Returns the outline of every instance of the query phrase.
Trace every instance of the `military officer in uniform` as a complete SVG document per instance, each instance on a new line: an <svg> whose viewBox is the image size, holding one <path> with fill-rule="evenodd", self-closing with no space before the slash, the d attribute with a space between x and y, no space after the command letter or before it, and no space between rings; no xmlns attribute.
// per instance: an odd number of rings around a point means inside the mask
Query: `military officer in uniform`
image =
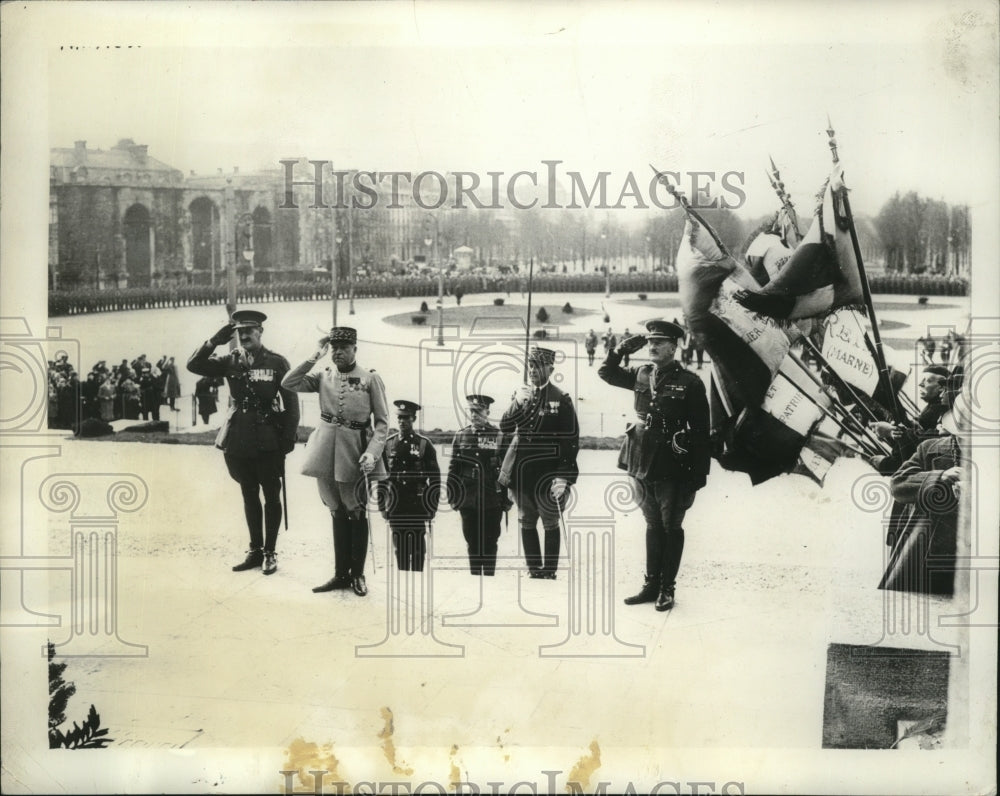
<svg viewBox="0 0 1000 796"><path fill-rule="evenodd" d="M495 572L502 513L511 507L507 488L500 485L498 479L504 451L503 436L498 427L489 422L489 407L495 401L491 396L474 394L466 397L468 413L472 423L460 430L454 439L448 474L448 498L451 508L460 513L463 533L467 546L471 574L493 576Z"/></svg>
<svg viewBox="0 0 1000 796"><path fill-rule="evenodd" d="M265 576L276 572L276 542L282 511L280 496L285 456L294 449L299 417L298 396L280 386L290 364L284 357L264 347L261 341L266 314L250 310L233 312L230 321L194 352L187 363L189 372L208 377L224 377L228 380L231 402L227 417L216 440L216 446L223 450L229 475L240 484L250 539L250 547L243 562L233 567L234 572L262 567ZM215 348L228 342L235 333L238 337L239 347L221 357L213 354ZM264 495L263 508L260 499L261 489Z"/></svg>
<svg viewBox="0 0 1000 796"><path fill-rule="evenodd" d="M399 432L389 436L383 454L389 477L379 485L379 507L383 516L389 523L397 564L400 570L423 571L426 549L425 534L427 523L433 521L436 514L440 493L440 471L436 451L430 440L414 431L413 425L420 406L412 401L400 400L395 402Z"/></svg>
<svg viewBox="0 0 1000 796"><path fill-rule="evenodd" d="M521 537L530 577L555 580L560 548L560 511L565 502L567 489L578 477L577 457L579 445L579 425L570 396L550 382L556 354L549 349L535 347L529 352L528 365L529 384L523 385L514 395L510 406L501 418L500 429L505 436L514 435L502 466L501 482L511 487L518 506ZM537 530L539 517L544 531L544 557Z"/></svg>
<svg viewBox="0 0 1000 796"><path fill-rule="evenodd" d="M356 362L357 332L351 327L335 327L321 340L315 353L285 376L281 386L294 392L319 392L320 420L308 442L302 473L317 478L320 497L331 513L335 564L334 577L312 590L317 593L350 588L360 597L368 594L364 571L369 541L369 526L366 514L369 479L382 480L386 475L382 460L388 429L388 408L384 384L376 371L363 368ZM334 365L320 372L309 372L329 351Z"/></svg>
<svg viewBox="0 0 1000 796"><path fill-rule="evenodd" d="M633 391L636 420L628 425L618 465L638 482L636 491L646 523L646 571L644 584L637 594L624 600L627 605L654 602L657 611L666 611L674 606L675 584L684 545L683 517L693 503L697 490L704 486L710 465L709 418L706 390L700 378L686 370L674 359L678 340L685 335L681 326L665 320L656 320L646 323L646 335L633 336L608 354L598 373L609 384ZM638 352L648 341L651 364L625 369L620 364L625 354Z"/></svg>

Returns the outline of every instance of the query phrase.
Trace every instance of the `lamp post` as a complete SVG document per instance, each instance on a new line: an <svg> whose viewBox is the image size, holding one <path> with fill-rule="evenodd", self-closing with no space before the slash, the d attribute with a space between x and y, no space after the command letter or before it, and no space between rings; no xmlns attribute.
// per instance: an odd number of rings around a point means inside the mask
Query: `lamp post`
<svg viewBox="0 0 1000 796"><path fill-rule="evenodd" d="M425 246L429 248L433 245L432 257L438 268L438 309L439 313L438 336L437 346L444 346L443 331L443 298L444 294L443 285L444 272L438 259L438 244L439 230L437 216L431 216L434 221L434 234L432 239L429 234L424 240Z"/></svg>
<svg viewBox="0 0 1000 796"><path fill-rule="evenodd" d="M610 296L610 271L608 266L607 253L607 232L605 228L601 233L601 236L603 248L603 255L606 284L606 298Z"/></svg>
<svg viewBox="0 0 1000 796"><path fill-rule="evenodd" d="M331 288L332 302L332 311L333 327L337 326L338 293L339 289L338 281L339 271L340 245L343 240L343 236L338 231L335 237L336 246L332 266L332 284Z"/></svg>
<svg viewBox="0 0 1000 796"><path fill-rule="evenodd" d="M352 215L350 206L348 206L347 213L348 226L347 241L347 251L349 278L349 315L355 315L354 298L354 273L352 251Z"/></svg>

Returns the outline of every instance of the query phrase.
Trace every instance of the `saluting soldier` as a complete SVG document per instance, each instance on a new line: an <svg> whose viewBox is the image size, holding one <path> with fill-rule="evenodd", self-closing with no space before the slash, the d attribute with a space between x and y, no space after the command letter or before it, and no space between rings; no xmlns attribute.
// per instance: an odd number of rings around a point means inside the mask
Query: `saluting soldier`
<svg viewBox="0 0 1000 796"><path fill-rule="evenodd" d="M471 574L491 576L495 574L499 538L501 533L501 516L512 504L508 497L508 490L498 483L504 448L500 429L489 422L489 407L495 400L487 395L472 394L466 397L468 413L472 423L460 430L454 439L448 474L448 500L452 509L460 513L463 535L466 540Z"/></svg>
<svg viewBox="0 0 1000 796"><path fill-rule="evenodd" d="M399 432L389 436L383 454L388 474L379 491L379 507L383 516L389 523L397 564L400 570L423 571L426 552L425 526L435 518L440 494L440 471L436 451L430 440L414 431L413 425L421 406L411 401L399 400L395 402Z"/></svg>
<svg viewBox="0 0 1000 796"><path fill-rule="evenodd" d="M681 326L665 320L654 320L646 324L646 336L634 335L609 354L597 373L606 383L633 391L636 420L628 425L618 465L638 482L637 494L646 523L646 570L644 584L638 593L624 600L626 605L654 602L657 611L666 611L674 606L675 584L684 546L683 517L694 501L697 490L704 486L710 465L709 418L706 390L700 378L686 370L674 359L678 340L685 335ZM651 363L626 369L619 364L626 353L635 353L648 342Z"/></svg>
<svg viewBox="0 0 1000 796"><path fill-rule="evenodd" d="M282 386L295 392L319 392L320 421L309 440L302 472L317 479L320 498L331 512L335 563L334 577L312 590L317 593L350 588L360 597L368 593L364 572L369 540L369 525L366 513L368 477L382 481L386 476L382 455L388 433L388 407L384 384L376 371L363 368L356 362L357 332L351 327L335 327L321 340L316 353L285 375ZM334 365L314 374L309 372L329 351Z"/></svg>
<svg viewBox="0 0 1000 796"><path fill-rule="evenodd" d="M517 434L504 458L502 480L512 488L518 506L521 537L530 577L555 580L560 547L560 511L565 502L567 488L576 482L578 476L577 457L579 445L579 429L576 413L569 395L550 382L556 353L549 349L536 347L529 352L528 363L529 384L523 385L514 395L510 406L501 418L500 429L505 436ZM537 529L539 517L544 531L544 556Z"/></svg>
<svg viewBox="0 0 1000 796"><path fill-rule="evenodd" d="M202 376L225 377L228 381L231 400L229 412L216 440L216 446L223 450L228 471L232 478L240 484L250 539L250 547L243 562L234 566L234 572L262 567L265 576L276 572L276 543L282 512L280 495L285 456L294 449L299 417L299 401L295 394L281 388L282 379L290 367L286 358L264 347L261 341L266 314L251 310L233 312L230 321L197 349L187 363L188 371ZM228 342L235 332L241 346L222 356L212 354L215 348ZM264 507L260 501L260 490L264 493Z"/></svg>

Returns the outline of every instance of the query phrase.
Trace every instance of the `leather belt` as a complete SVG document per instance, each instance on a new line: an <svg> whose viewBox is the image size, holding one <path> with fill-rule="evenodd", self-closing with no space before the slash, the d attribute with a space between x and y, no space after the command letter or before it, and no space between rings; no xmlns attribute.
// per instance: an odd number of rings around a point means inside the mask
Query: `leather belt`
<svg viewBox="0 0 1000 796"><path fill-rule="evenodd" d="M669 420L665 418L657 417L651 414L639 415L637 417L639 423L650 429L654 428L669 433L684 429L685 423L679 420Z"/></svg>
<svg viewBox="0 0 1000 796"><path fill-rule="evenodd" d="M336 425L344 426L356 430L360 430L370 428L370 423L366 422L345 420L335 416L330 413L322 412L321 411L320 416L323 421Z"/></svg>

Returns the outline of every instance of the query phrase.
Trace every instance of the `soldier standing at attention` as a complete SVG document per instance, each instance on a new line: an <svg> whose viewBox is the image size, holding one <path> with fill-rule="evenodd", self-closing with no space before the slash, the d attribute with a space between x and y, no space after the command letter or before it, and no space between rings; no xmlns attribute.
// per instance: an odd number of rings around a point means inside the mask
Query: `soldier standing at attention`
<svg viewBox="0 0 1000 796"><path fill-rule="evenodd" d="M216 440L216 446L222 449L230 476L240 484L251 545L243 562L233 567L234 572L262 567L265 576L277 570L275 547L282 513L280 498L285 456L294 449L299 419L298 396L280 387L282 380L290 366L284 357L264 347L261 340L266 315L250 309L233 312L231 320L196 350L187 363L188 370L196 375L227 378L231 399L229 412ZM219 358L213 354L215 348L228 342L235 332L241 346ZM264 507L260 501L261 489L264 495Z"/></svg>
<svg viewBox="0 0 1000 796"><path fill-rule="evenodd" d="M428 524L435 518L440 495L440 470L435 449L430 440L414 431L413 424L421 407L413 401L400 400L395 402L399 432L389 436L383 454L389 477L381 483L379 493L379 507L383 516L389 523L397 564L400 570L423 571L426 552L425 532Z"/></svg>
<svg viewBox="0 0 1000 796"><path fill-rule="evenodd" d="M384 384L376 371L362 368L356 361L357 332L351 327L335 327L321 340L315 353L285 376L281 386L296 393L319 392L320 421L308 442L302 473L316 478L321 499L331 512L335 563L334 577L313 589L314 593L351 588L359 597L368 594L364 573L369 540L369 524L366 514L369 476L378 481L386 477L382 456L388 430L388 409ZM316 373L309 372L329 351L334 365Z"/></svg>
<svg viewBox="0 0 1000 796"><path fill-rule="evenodd" d="M451 508L461 514L463 536L466 540L471 574L491 576L495 574L498 545L501 529L501 514L512 506L507 495L507 488L499 485L498 480L503 453L502 437L499 428L489 422L489 408L495 399L485 395L468 395L466 399L471 424L460 430L454 440L448 474L448 497Z"/></svg>
<svg viewBox="0 0 1000 796"><path fill-rule="evenodd" d="M560 511L565 502L567 488L576 482L578 476L577 457L579 445L579 429L576 413L569 395L550 382L556 356L552 350L536 347L530 351L528 359L528 384L522 386L514 395L510 406L501 418L500 429L506 436L516 434L503 466L503 481L511 486L517 502L522 543L530 577L555 580L560 549ZM539 518L544 529L544 556L537 529Z"/></svg>
<svg viewBox="0 0 1000 796"><path fill-rule="evenodd" d="M710 465L709 413L705 387L700 378L686 370L674 359L678 341L685 332L679 325L661 319L646 323L646 336L636 335L608 354L597 374L609 384L633 391L637 421L628 425L618 465L638 482L636 491L646 523L646 571L644 584L638 593L624 600L627 605L654 602L657 611L666 611L674 606L675 582L684 546L683 517L694 501L696 491L704 486ZM625 370L620 364L625 353L634 353L648 342L651 364Z"/></svg>

